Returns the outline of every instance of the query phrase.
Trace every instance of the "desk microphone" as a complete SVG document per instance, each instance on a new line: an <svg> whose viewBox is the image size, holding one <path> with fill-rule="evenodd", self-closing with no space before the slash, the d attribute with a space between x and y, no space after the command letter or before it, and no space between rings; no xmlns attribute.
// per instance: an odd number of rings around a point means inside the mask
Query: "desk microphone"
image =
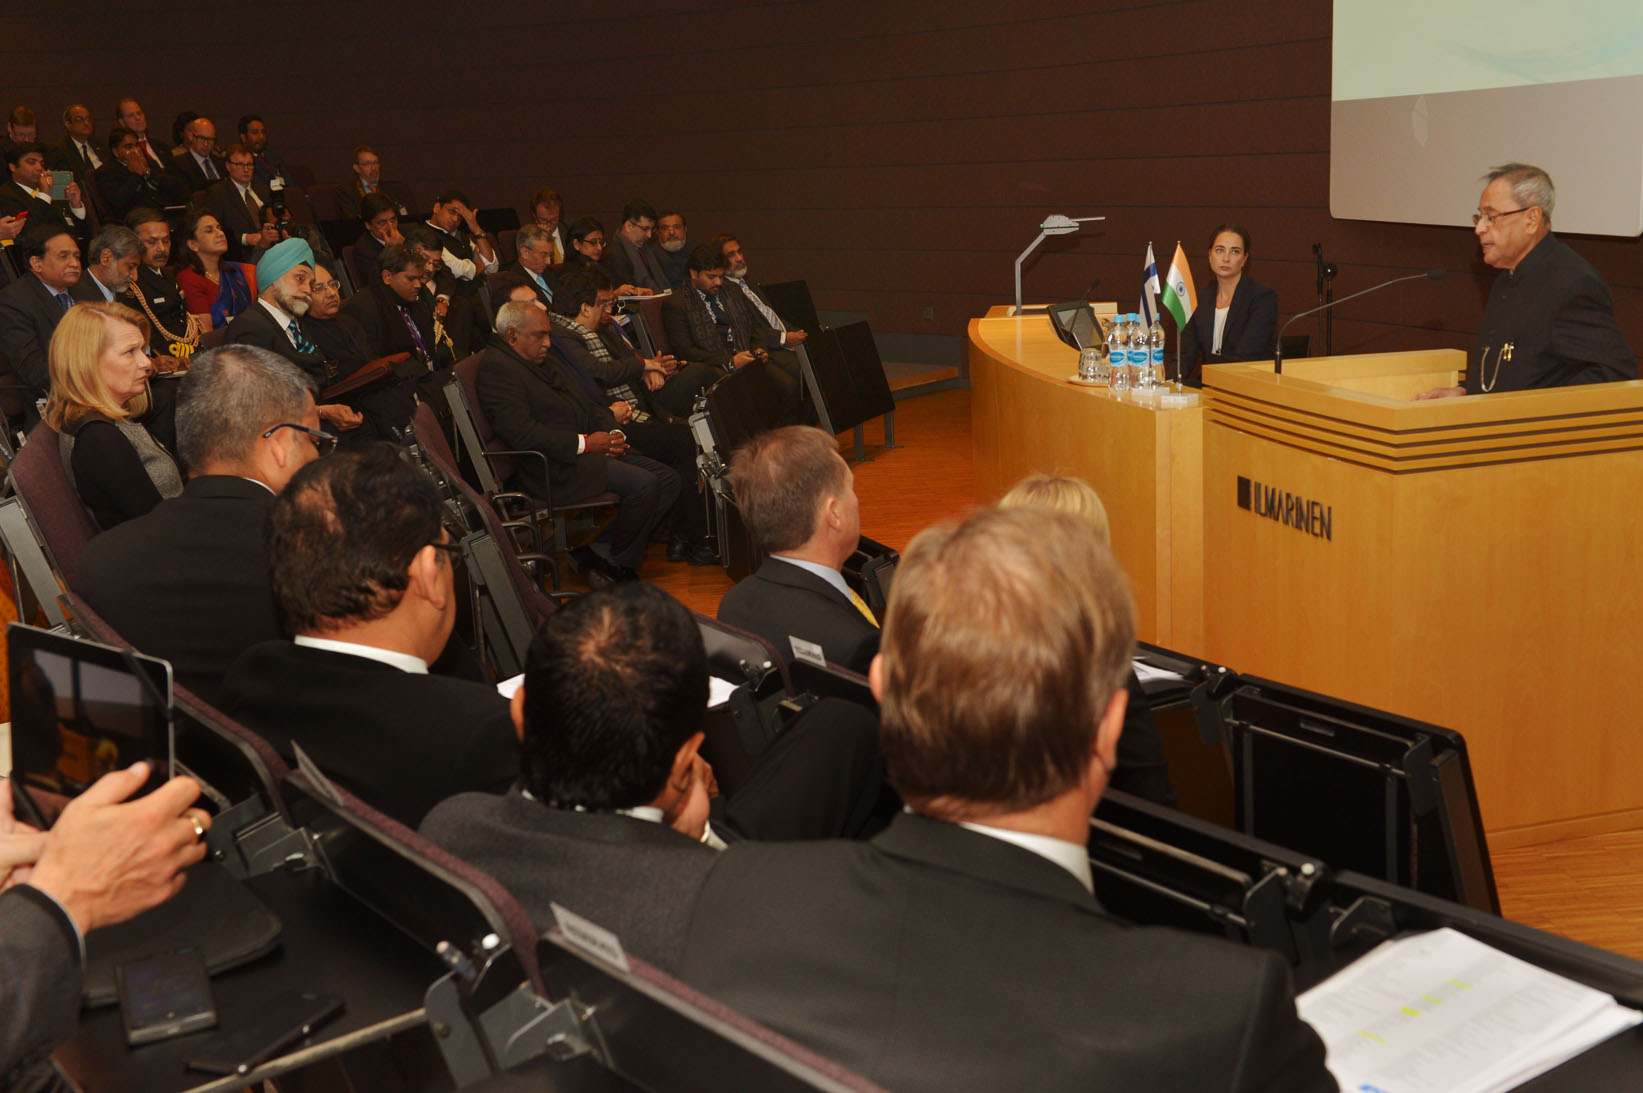
<svg viewBox="0 0 1643 1093"><path fill-rule="evenodd" d="M1330 309L1338 305L1398 283L1417 279L1442 280L1448 272L1443 269L1431 269L1420 273L1397 277L1318 307L1296 314L1280 328L1274 346L1274 374L1282 374L1282 334L1298 319L1313 315Z"/></svg>

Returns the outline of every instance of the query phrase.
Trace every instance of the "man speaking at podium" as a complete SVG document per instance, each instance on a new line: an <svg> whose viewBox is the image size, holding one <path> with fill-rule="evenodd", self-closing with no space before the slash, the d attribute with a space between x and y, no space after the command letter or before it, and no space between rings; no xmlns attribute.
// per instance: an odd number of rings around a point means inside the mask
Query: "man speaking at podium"
<svg viewBox="0 0 1643 1093"><path fill-rule="evenodd" d="M1491 288L1478 340L1478 348L1461 387L1437 388L1418 397L1429 398L1638 379L1637 363L1616 322L1611 293L1596 269L1550 232L1556 191L1548 174L1539 167L1510 162L1490 171L1473 221L1485 263L1502 271Z"/></svg>

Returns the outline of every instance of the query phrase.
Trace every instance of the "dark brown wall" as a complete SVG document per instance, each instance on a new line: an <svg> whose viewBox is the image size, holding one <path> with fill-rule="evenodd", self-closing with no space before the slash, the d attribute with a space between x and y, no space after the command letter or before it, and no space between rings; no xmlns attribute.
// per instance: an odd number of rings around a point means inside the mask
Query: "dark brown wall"
<svg viewBox="0 0 1643 1093"><path fill-rule="evenodd" d="M287 159L311 164L322 180L341 181L352 144L368 139L382 151L389 175L407 178L424 199L443 184L462 184L481 205L518 204L539 184L558 186L570 212L606 218L633 194L687 209L696 241L727 228L741 233L762 280L808 277L820 307L867 311L877 330L959 337L969 317L1012 294L1012 261L1048 212L1110 217L1098 230L1050 242L1026 270L1028 298L1067 298L1101 278L1096 297L1134 306L1147 241L1163 265L1179 237L1207 290L1206 233L1223 218L1244 221L1255 238L1252 274L1277 287L1284 316L1316 304L1311 243L1341 265L1337 295L1432 265L1452 271L1442 284L1414 283L1341 308L1335 327L1337 352L1470 344L1491 272L1480 265L1462 207L1452 229L1336 221L1328 213L1330 18L1327 0L1183 2L1060 0L706 4L692 0L625 6L533 2L255 5L183 0L166 4L74 5L75 18L10 12L0 58L7 96L46 115L45 139L61 137L55 116L69 99L88 99L104 132L117 94L139 94L159 130L183 107L211 114L223 134L243 110L261 110ZM1636 239L1572 240L1609 280L1632 347L1643 350L1643 257Z"/></svg>

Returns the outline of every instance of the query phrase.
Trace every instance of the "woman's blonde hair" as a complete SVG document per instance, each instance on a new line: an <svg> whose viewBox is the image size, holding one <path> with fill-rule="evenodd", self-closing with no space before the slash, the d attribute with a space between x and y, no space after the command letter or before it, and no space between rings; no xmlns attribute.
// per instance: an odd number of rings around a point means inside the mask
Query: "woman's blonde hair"
<svg viewBox="0 0 1643 1093"><path fill-rule="evenodd" d="M112 336L116 323L125 323L139 330L147 347L151 329L145 317L129 307L113 302L77 303L61 318L48 348L50 390L43 420L58 432L95 412L116 421L143 415L149 408L150 396L147 390L122 406L107 389L100 374L99 359Z"/></svg>
<svg viewBox="0 0 1643 1093"><path fill-rule="evenodd" d="M1095 530L1104 544L1111 543L1108 517L1104 505L1096 491L1081 479L1070 476L1035 474L1022 479L999 502L1000 508L1032 507L1050 509L1068 513L1084 520Z"/></svg>

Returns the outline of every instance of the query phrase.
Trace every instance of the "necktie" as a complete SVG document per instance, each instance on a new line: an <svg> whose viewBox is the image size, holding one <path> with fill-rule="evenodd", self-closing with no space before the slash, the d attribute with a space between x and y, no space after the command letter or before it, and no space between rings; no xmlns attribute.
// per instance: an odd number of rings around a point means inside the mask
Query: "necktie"
<svg viewBox="0 0 1643 1093"><path fill-rule="evenodd" d="M221 178L215 167L213 160L208 156L203 161L202 165L204 169L205 176L209 179L215 181Z"/></svg>
<svg viewBox="0 0 1643 1093"><path fill-rule="evenodd" d="M153 160L157 162L158 158L151 149L145 137L140 139L140 145L145 158Z"/></svg>
<svg viewBox="0 0 1643 1093"><path fill-rule="evenodd" d="M875 628L879 628L879 623L875 616L868 606L854 590L850 590L849 594L852 603L856 608Z"/></svg>
<svg viewBox="0 0 1643 1093"><path fill-rule="evenodd" d="M73 303L72 299L68 293L61 292L56 294L56 298L62 312L65 313L69 310Z"/></svg>
<svg viewBox="0 0 1643 1093"><path fill-rule="evenodd" d="M557 266L564 264L564 255L557 230L551 236L553 251L552 265Z"/></svg>
<svg viewBox="0 0 1643 1093"><path fill-rule="evenodd" d="M401 308L400 312L403 320L419 353L426 358L432 358L414 319L408 309Z"/></svg>
<svg viewBox="0 0 1643 1093"><path fill-rule="evenodd" d="M260 206L256 198L250 188L244 188L243 193L245 204L251 216L254 230L260 230L261 225Z"/></svg>
<svg viewBox="0 0 1643 1093"><path fill-rule="evenodd" d="M746 297L772 327L779 332L786 332L786 328L780 317L766 304L749 283L743 281L742 286Z"/></svg>
<svg viewBox="0 0 1643 1093"><path fill-rule="evenodd" d="M317 351L315 346L303 333L297 320L293 318L288 325L288 330L292 337L294 345L299 353L312 354Z"/></svg>

